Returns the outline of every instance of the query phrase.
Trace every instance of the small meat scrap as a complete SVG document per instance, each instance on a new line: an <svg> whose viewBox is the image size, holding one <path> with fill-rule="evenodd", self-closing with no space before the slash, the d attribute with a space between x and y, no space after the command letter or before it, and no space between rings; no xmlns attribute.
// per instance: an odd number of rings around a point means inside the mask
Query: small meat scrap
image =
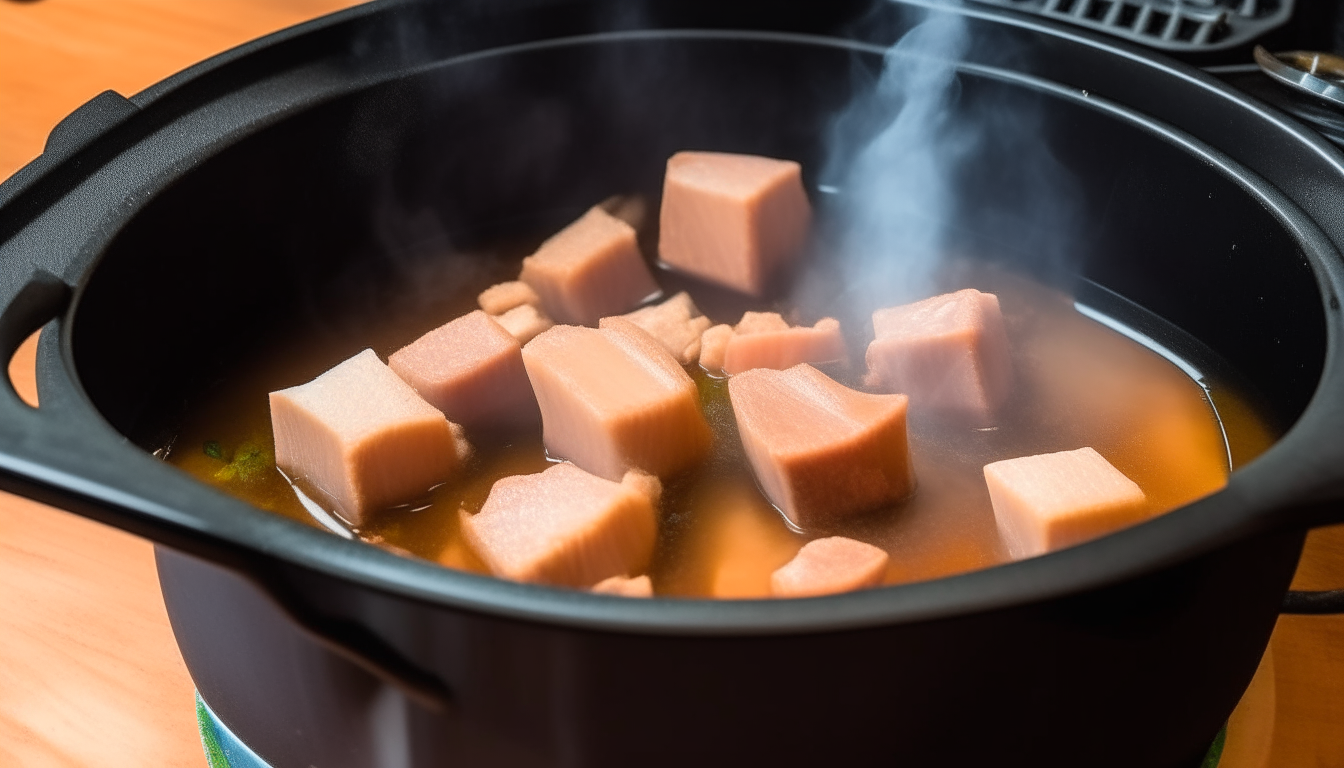
<svg viewBox="0 0 1344 768"><path fill-rule="evenodd" d="M495 575L517 581L587 589L609 578L646 570L652 556L656 529L655 513L648 497L622 484L596 477L570 464L557 464L540 473L508 477L495 482L479 514L462 514L463 533L468 542Z"/></svg>
<svg viewBox="0 0 1344 768"><path fill-rule="evenodd" d="M535 290L546 313L557 322L580 325L596 325L600 318L629 311L659 291L638 249L635 230L628 224L595 206L577 220L543 243L534 254L524 259L519 279Z"/></svg>
<svg viewBox="0 0 1344 768"><path fill-rule="evenodd" d="M1151 515L1144 492L1091 447L1076 450L1010 459L985 465L984 472L998 528L1011 556L1015 558L1031 557L1080 543L1144 520Z"/></svg>
<svg viewBox="0 0 1344 768"><path fill-rule="evenodd" d="M987 424L1011 391L1012 373L1007 337L997 296L970 288L905 305L878 310L872 314L876 339L867 347L868 382L886 392L900 392L910 395L913 407L957 415Z"/></svg>
<svg viewBox="0 0 1344 768"><path fill-rule="evenodd" d="M273 392L269 396L277 466L292 478L317 491L347 521L360 526L375 510L411 500L453 477L471 451L460 430L379 360L373 350L365 350L303 385Z"/></svg>
<svg viewBox="0 0 1344 768"><path fill-rule="evenodd" d="M844 341L838 321L832 318L822 318L812 327L792 327L777 313L747 312L735 328L733 334L728 340L724 353L723 372L731 376L757 367L784 370L803 363L820 364L845 361L847 357Z"/></svg>
<svg viewBox="0 0 1344 768"><path fill-rule="evenodd" d="M623 318L612 318L600 329L560 325L542 333L523 348L523 360L542 413L544 444L552 456L569 460L585 470L610 480L620 480L628 469L637 469L663 478L674 475L701 461L709 449L710 431L699 408L698 390L688 374L654 338Z"/></svg>
<svg viewBox="0 0 1344 768"><path fill-rule="evenodd" d="M554 322L539 311L534 305L519 305L494 318L496 322L512 335L521 344L525 344L537 335L553 326Z"/></svg>
<svg viewBox="0 0 1344 768"><path fill-rule="evenodd" d="M636 310L622 317L650 334L684 367L697 361L700 355L702 333L711 326L711 321L700 313L688 293L683 291L661 303ZM604 318L598 326L609 320Z"/></svg>
<svg viewBox="0 0 1344 768"><path fill-rule="evenodd" d="M723 376L724 362L728 343L733 335L733 327L725 324L719 324L711 327L704 331L701 337L701 343L699 364L708 373L715 376Z"/></svg>
<svg viewBox="0 0 1344 768"><path fill-rule="evenodd" d="M535 306L540 304L540 298L534 290L524 282L518 281L510 281L494 285L479 294L478 303L481 309L489 315L501 315L520 306L528 305Z"/></svg>
<svg viewBox="0 0 1344 768"><path fill-rule="evenodd" d="M678 152L667 163L660 220L659 256L669 265L709 281L752 295L761 295L776 274L789 267L805 243L811 220L811 208L801 181L801 167L795 162L750 155L709 152Z"/></svg>
<svg viewBox="0 0 1344 768"><path fill-rule="evenodd" d="M650 577L645 575L633 578L622 576L615 576L605 579L591 588L592 592L596 593L635 598L649 598L653 596L653 591Z"/></svg>
<svg viewBox="0 0 1344 768"><path fill-rule="evenodd" d="M431 331L390 356L388 366L427 401L449 418L471 430L534 423L539 414L523 363L521 344L506 329L483 311L476 310Z"/></svg>
<svg viewBox="0 0 1344 768"><path fill-rule="evenodd" d="M888 553L877 547L848 538L836 536L814 540L803 546L794 559L774 572L771 580L772 594L776 597L806 597L840 593L880 586L884 578L889 560Z"/></svg>
<svg viewBox="0 0 1344 768"><path fill-rule="evenodd" d="M729 383L730 398L747 457L766 496L794 524L803 528L828 525L847 517L901 501L914 489L914 479L906 432L907 396L867 394L846 388L809 365L799 365L784 371L758 368L733 377Z"/></svg>

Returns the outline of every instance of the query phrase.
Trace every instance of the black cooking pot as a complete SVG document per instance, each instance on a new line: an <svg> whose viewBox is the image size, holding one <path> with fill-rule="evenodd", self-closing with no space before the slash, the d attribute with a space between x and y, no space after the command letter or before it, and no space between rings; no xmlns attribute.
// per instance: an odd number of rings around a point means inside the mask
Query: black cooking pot
<svg viewBox="0 0 1344 768"><path fill-rule="evenodd" d="M1197 72L1132 48L998 11L848 2L533 2L372 3L225 53L128 99L106 92L56 127L42 156L0 187L0 341L6 354L40 326L39 409L25 407L7 387L0 398L0 486L155 539L168 612L192 678L221 720L276 768L388 765L1182 765L1199 759L1250 679L1279 612L1308 527L1344 518L1344 370L1340 365L1344 157L1319 137ZM971 118L1027 106L1041 116L1037 138L1075 177L1073 255L1064 262L1077 287L1174 349L1198 347L1259 394L1265 414L1288 430L1269 451L1234 473L1225 490L1145 524L1067 551L953 578L819 599L786 601L627 600L497 581L401 557L260 511L198 483L149 454L165 445L181 412L282 327L354 339L401 304L407 276L435 254L554 228L609 193L657 189L665 157L687 147L797 157L810 174L822 164L830 121L881 65L881 53L923 14L962 14L978 40L961 68L960 114ZM990 136L954 182L963 200L960 245L1040 275L1038 211L1021 194L1020 145ZM1338 609L1338 595L1298 596L1302 610ZM477 276L491 265L460 258L453 267Z"/></svg>

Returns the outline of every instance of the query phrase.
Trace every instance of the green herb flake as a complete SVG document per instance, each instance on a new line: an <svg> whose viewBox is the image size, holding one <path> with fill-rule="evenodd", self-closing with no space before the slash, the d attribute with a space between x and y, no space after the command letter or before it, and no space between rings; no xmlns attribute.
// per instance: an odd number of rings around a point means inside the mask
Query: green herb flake
<svg viewBox="0 0 1344 768"><path fill-rule="evenodd" d="M212 458L220 460L224 460L224 457L219 441L208 441L204 443L203 450L206 455Z"/></svg>
<svg viewBox="0 0 1344 768"><path fill-rule="evenodd" d="M215 479L224 482L236 480L243 482L249 482L261 477L275 466L273 450L264 442L259 440L250 440L243 443L234 453L232 461L214 474Z"/></svg>

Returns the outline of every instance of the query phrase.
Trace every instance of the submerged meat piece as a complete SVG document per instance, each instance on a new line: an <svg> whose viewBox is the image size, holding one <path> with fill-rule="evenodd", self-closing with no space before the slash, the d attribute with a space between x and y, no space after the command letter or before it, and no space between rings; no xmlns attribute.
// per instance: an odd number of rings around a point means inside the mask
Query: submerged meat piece
<svg viewBox="0 0 1344 768"><path fill-rule="evenodd" d="M790 327L778 313L764 313L746 312L727 342L724 354L723 372L731 376L755 368L766 368L784 370L802 363L818 364L844 361L847 357L839 322L832 318L823 318L812 327Z"/></svg>
<svg viewBox="0 0 1344 768"><path fill-rule="evenodd" d="M494 575L517 581L586 588L611 577L644 571L652 556L656 526L654 510L647 497L625 485L596 477L570 464L557 464L540 473L508 477L495 482L479 514L462 516L464 536Z"/></svg>
<svg viewBox="0 0 1344 768"><path fill-rule="evenodd" d="M540 312L536 307L529 305L520 305L505 312L493 319L521 344L525 344L537 335L553 326L553 321Z"/></svg>
<svg viewBox="0 0 1344 768"><path fill-rule="evenodd" d="M615 217L624 221L637 231L641 230L646 222L648 205L646 199L640 195L613 195L599 203L598 207Z"/></svg>
<svg viewBox="0 0 1344 768"><path fill-rule="evenodd" d="M595 325L600 318L629 311L659 291L638 250L635 231L630 225L595 206L577 220L543 243L534 254L524 259L519 279L536 291L547 314L557 322L582 325Z"/></svg>
<svg viewBox="0 0 1344 768"><path fill-rule="evenodd" d="M729 384L730 397L747 457L766 496L794 524L804 528L829 525L845 517L895 503L908 495L915 485L906 435L907 398L903 395L876 395L850 390L809 365L799 365L784 371L757 368L734 377Z"/></svg>
<svg viewBox="0 0 1344 768"><path fill-rule="evenodd" d="M636 598L648 598L654 596L650 578L645 575L633 578L623 576L614 576L606 579L593 586L591 591L597 593Z"/></svg>
<svg viewBox="0 0 1344 768"><path fill-rule="evenodd" d="M688 293L683 291L661 303L636 310L622 317L650 334L683 366L692 364L699 358L702 333L711 326L711 321L700 313ZM599 326L608 321L604 317Z"/></svg>
<svg viewBox="0 0 1344 768"><path fill-rule="evenodd" d="M927 409L966 417L977 422L988 423L1011 390L1012 374L1007 338L997 297L970 288L901 306L878 310L872 314L876 339L869 345L866 356L870 384L888 392L901 392L910 396L914 409Z"/></svg>
<svg viewBox="0 0 1344 768"><path fill-rule="evenodd" d="M673 475L699 462L709 449L710 431L700 411L697 388L687 373L654 338L624 319L612 318L600 329L560 325L542 333L523 348L523 359L542 413L544 442L548 451L606 479L618 480L631 468L662 477Z"/></svg>
<svg viewBox="0 0 1344 768"><path fill-rule="evenodd" d="M308 485L336 507L336 511L352 524L361 525L371 512L413 499L452 477L470 452L459 427L448 420L378 359L373 350L365 350L303 385L273 392L269 396L277 466L292 478Z"/></svg>
<svg viewBox="0 0 1344 768"><path fill-rule="evenodd" d="M1092 448L1017 458L991 463L983 468L999 530L1010 554L1015 558L1029 557L1077 544L1141 521L1151 516L1143 491Z"/></svg>
<svg viewBox="0 0 1344 768"><path fill-rule="evenodd" d="M659 255L665 263L702 278L751 295L760 295L774 276L791 264L806 239L811 217L811 208L802 185L799 163L749 155L707 152L678 152L667 163L660 220Z"/></svg>
<svg viewBox="0 0 1344 768"><path fill-rule="evenodd" d="M880 586L885 575L889 559L888 553L877 547L848 538L836 536L814 540L803 546L794 559L773 573L771 581L772 594L777 597L805 597L839 593Z"/></svg>
<svg viewBox="0 0 1344 768"><path fill-rule="evenodd" d="M725 324L719 324L711 327L704 331L701 337L701 343L699 363L704 370L713 375L719 376L723 374L724 361L728 343L733 335L733 327Z"/></svg>
<svg viewBox="0 0 1344 768"><path fill-rule="evenodd" d="M427 401L450 419L472 430L535 422L538 412L522 359L522 348L517 339L485 312L476 310L431 331L389 357L389 366Z"/></svg>
<svg viewBox="0 0 1344 768"><path fill-rule="evenodd" d="M510 281L494 285L479 294L478 303L482 310L491 315L501 315L519 306L528 305L537 306L540 302L540 298L530 286L520 281Z"/></svg>

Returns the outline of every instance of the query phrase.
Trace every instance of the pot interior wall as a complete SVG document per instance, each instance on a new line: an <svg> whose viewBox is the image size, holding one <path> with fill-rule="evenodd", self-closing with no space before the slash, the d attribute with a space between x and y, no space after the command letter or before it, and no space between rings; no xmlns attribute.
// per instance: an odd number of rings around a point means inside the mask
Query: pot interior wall
<svg viewBox="0 0 1344 768"><path fill-rule="evenodd" d="M882 59L842 48L786 41L646 38L534 49L431 68L305 108L210 156L144 205L108 246L79 302L73 332L75 363L87 393L113 426L148 449L165 442L183 406L261 351L302 338L329 340L351 352L368 345L388 353L378 329L407 316L424 317L493 277L510 277L490 254L534 243L598 200L614 193L638 191L657 201L664 161L675 151L689 148L747 152L798 159L813 197L835 115L870 83ZM1040 126L1028 136L988 131L954 179L960 204L954 237L959 250L1058 282L1082 274L1133 300L1202 340L1257 389L1272 419L1287 427L1306 407L1322 371L1325 336L1318 286L1296 240L1262 204L1213 166L1135 125L1072 100L1036 92L1019 84L967 73L955 108L958 121L992 121L1005 110L1031 110ZM1050 200L1031 195L1034 168L1022 161L1045 150L1069 170L1068 215L1061 218ZM844 205L844 194L821 205Z"/></svg>

